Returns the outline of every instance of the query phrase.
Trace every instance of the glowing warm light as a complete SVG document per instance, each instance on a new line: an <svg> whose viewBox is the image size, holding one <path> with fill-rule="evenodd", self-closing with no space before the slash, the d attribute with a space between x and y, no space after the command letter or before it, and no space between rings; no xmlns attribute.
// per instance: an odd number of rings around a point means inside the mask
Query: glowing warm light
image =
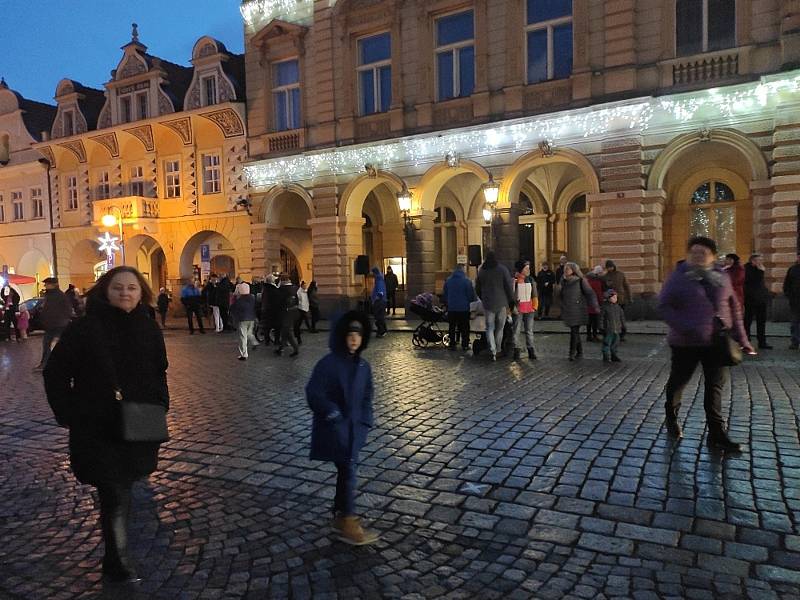
<svg viewBox="0 0 800 600"><path fill-rule="evenodd" d="M411 210L412 198L412 194L408 189L404 187L400 192L397 192L398 205L401 212L407 212Z"/></svg>
<svg viewBox="0 0 800 600"><path fill-rule="evenodd" d="M105 232L104 235L97 238L100 243L99 250L106 253L107 255L112 254L120 248L116 243L119 239L119 238L111 236L109 232Z"/></svg>
<svg viewBox="0 0 800 600"><path fill-rule="evenodd" d="M488 208L484 208L482 212L484 220L487 224L491 222L492 218L492 210Z"/></svg>
<svg viewBox="0 0 800 600"><path fill-rule="evenodd" d="M107 214L102 216L101 221L102 225L109 228L113 227L117 225L117 219L115 215L111 214Z"/></svg>
<svg viewBox="0 0 800 600"><path fill-rule="evenodd" d="M497 203L499 194L500 185L494 181L493 177L490 174L490 178L487 183L483 184L483 191L485 200L488 205L493 206Z"/></svg>

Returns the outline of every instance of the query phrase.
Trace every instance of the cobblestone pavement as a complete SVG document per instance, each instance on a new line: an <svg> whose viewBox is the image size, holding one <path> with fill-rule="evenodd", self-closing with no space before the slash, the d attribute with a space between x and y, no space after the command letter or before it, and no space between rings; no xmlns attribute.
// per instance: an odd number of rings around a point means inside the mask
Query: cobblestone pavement
<svg viewBox="0 0 800 600"><path fill-rule="evenodd" d="M620 348L624 363L605 367L594 344L583 361L567 363L565 334L538 337L540 360L492 363L442 349L413 351L408 333L375 340L367 354L376 375L376 424L361 459L359 507L383 537L375 547L352 548L335 540L328 528L335 476L331 467L307 460L310 420L302 389L314 363L324 352L324 336L305 336L300 359L279 358L261 348L244 364L236 360L233 335L193 336L169 331L172 441L164 446L159 471L136 486L130 541L145 582L132 589L103 589L98 571L102 552L93 489L77 484L68 469L65 431L55 426L44 399L41 378L29 370L37 360L40 337L21 344L0 342L0 598L118 598L563 598L797 598L800 593L800 386L799 355L781 347L736 369L723 405L734 437L748 443L742 456L724 458L703 446L704 418L697 376L687 389L682 412L687 437L679 444L670 443L662 426L663 388L668 371L668 350L660 336L634 336Z"/></svg>

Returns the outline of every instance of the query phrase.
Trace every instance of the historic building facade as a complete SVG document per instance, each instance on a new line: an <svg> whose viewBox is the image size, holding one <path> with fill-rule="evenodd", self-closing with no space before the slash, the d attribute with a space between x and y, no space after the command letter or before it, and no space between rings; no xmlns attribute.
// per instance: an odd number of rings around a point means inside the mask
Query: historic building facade
<svg viewBox="0 0 800 600"><path fill-rule="evenodd" d="M292 265L305 280L314 277L327 300L359 297L365 283L352 269L357 255L383 268L391 262L404 268L408 295L437 289L456 261L463 260L470 246L493 247L507 263L521 256L552 263L563 253L587 267L612 257L627 274L637 296L653 296L677 260L690 233L711 234L725 252L764 253L773 291L794 258L797 231L796 206L800 185L800 70L800 7L798 0L551 0L377 0L373 1L331 0L244 0L241 9L245 25L250 197L253 205L253 265L256 271Z"/></svg>
<svg viewBox="0 0 800 600"><path fill-rule="evenodd" d="M114 260L139 267L155 288L166 285L177 290L183 280L199 276L203 266L230 274L251 272L251 236L246 183L242 169L247 150L245 124L243 56L229 53L223 44L206 36L196 42L191 59L192 67L183 67L148 54L134 25L132 40L122 48L123 54L104 91L92 89L65 78L56 87L57 112L51 120L43 139L33 146L49 162L56 252L55 269L64 283L71 282L84 289L108 266L98 238L107 232L122 240Z"/></svg>

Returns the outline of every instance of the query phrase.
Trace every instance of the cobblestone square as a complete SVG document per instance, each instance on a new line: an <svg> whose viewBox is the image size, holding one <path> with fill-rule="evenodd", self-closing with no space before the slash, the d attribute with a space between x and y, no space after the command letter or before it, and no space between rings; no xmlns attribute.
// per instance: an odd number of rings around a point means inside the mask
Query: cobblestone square
<svg viewBox="0 0 800 600"><path fill-rule="evenodd" d="M800 371L786 343L734 370L722 404L734 438L746 444L741 456L724 457L705 448L702 390L696 374L686 391L681 417L687 437L678 444L670 442L663 427L663 389L668 373L669 350L661 335L632 335L620 348L623 364L603 365L597 345L589 345L585 360L568 363L566 335L548 332L537 337L539 361L489 361L442 349L413 350L407 332L373 341L365 357L372 363L376 386L376 425L361 458L359 504L365 518L383 535L378 545L354 549L335 540L329 527L335 476L332 466L307 460L311 419L303 389L315 361L324 354L328 335L305 335L300 358L277 357L262 346L240 364L232 334L196 336L168 331L171 441L163 446L159 470L148 480L135 484L130 539L144 582L133 589L102 589L99 566L102 546L92 488L78 484L69 471L65 431L56 426L45 401L40 374L30 372L40 352L40 338L0 345L0 480L0 598L409 598L636 598L792 598L800 596Z"/></svg>

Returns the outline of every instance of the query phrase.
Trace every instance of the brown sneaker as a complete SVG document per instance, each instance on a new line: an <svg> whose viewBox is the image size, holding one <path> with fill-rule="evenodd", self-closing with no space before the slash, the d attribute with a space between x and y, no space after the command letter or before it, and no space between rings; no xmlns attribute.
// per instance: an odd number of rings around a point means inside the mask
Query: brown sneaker
<svg viewBox="0 0 800 600"><path fill-rule="evenodd" d="M340 514L334 518L331 524L331 528L336 532L339 533L343 532L344 528L344 521L345 517Z"/></svg>
<svg viewBox="0 0 800 600"><path fill-rule="evenodd" d="M380 537L377 532L362 528L359 517L353 516L342 517L342 528L339 537L340 540L346 543L357 546L370 544L376 542Z"/></svg>

